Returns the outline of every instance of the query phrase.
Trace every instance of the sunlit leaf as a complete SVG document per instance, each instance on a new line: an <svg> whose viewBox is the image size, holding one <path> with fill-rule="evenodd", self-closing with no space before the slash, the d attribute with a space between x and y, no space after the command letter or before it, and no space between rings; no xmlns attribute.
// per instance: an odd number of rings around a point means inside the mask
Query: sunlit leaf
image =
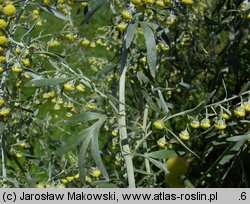
<svg viewBox="0 0 250 204"><path fill-rule="evenodd" d="M66 16L59 12L53 8L46 5L40 5L39 7L45 11L52 14L57 17L63 20L68 21L69 19L70 18Z"/></svg>
<svg viewBox="0 0 250 204"><path fill-rule="evenodd" d="M148 157L151 157L157 159L166 159L172 157L178 156L179 155L183 155L185 152L182 151L177 154L176 151L172 150L158 150L160 151L151 152L145 155Z"/></svg>
<svg viewBox="0 0 250 204"><path fill-rule="evenodd" d="M84 113L80 113L75 115L67 121L66 125L81 123L87 122L93 120L98 120L103 119L107 116L94 112L82 112Z"/></svg>
<svg viewBox="0 0 250 204"><path fill-rule="evenodd" d="M236 136L233 136L226 139L228 141L236 142L241 141L245 141L250 139L250 133L248 134Z"/></svg>
<svg viewBox="0 0 250 204"><path fill-rule="evenodd" d="M132 23L128 25L125 37L126 45L127 50L130 46L134 38L136 31L136 30L138 26L138 22L133 22L135 23Z"/></svg>
<svg viewBox="0 0 250 204"><path fill-rule="evenodd" d="M236 154L242 147L242 145L246 142L244 141L239 141L237 142L236 142L234 146L232 148L231 147L229 151L227 151L223 158L220 160L219 164L223 165L228 162L231 161L229 160L236 156Z"/></svg>
<svg viewBox="0 0 250 204"><path fill-rule="evenodd" d="M158 161L152 158L149 158L149 161L157 167L165 172L166 174L169 173L168 168L167 170L166 164Z"/></svg>
<svg viewBox="0 0 250 204"><path fill-rule="evenodd" d="M140 24L144 35L147 49L147 59L149 67L150 72L152 77L155 77L156 73L156 69L157 55L156 44L154 34L150 27L149 27L147 23L142 23Z"/></svg>
<svg viewBox="0 0 250 204"><path fill-rule="evenodd" d="M82 21L81 20L81 24L83 24L87 23L92 16L104 5L105 1L106 0L97 0L94 5L90 7L88 11L85 15Z"/></svg>
<svg viewBox="0 0 250 204"><path fill-rule="evenodd" d="M54 78L46 79L43 78L39 79L34 79L25 84L25 87L42 87L55 85L59 84L64 83L72 79L73 78Z"/></svg>

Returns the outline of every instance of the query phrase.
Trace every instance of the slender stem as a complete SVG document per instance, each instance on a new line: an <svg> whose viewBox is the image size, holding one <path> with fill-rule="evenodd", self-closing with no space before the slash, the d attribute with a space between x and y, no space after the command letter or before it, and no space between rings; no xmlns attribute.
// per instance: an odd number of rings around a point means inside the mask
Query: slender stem
<svg viewBox="0 0 250 204"><path fill-rule="evenodd" d="M221 104L232 100L237 98L242 97L242 96L250 93L250 91L247 91L243 93L240 96L238 95L233 96L227 99L225 99L221 101L207 105L204 107L206 108L214 106L217 106ZM164 122L168 120L179 116L184 115L194 110L196 108L192 109L181 112L171 115L167 117L166 115L162 120ZM201 105L203 103L200 103L197 107Z"/></svg>
<svg viewBox="0 0 250 204"><path fill-rule="evenodd" d="M120 100L119 109L120 116L119 119L119 124L120 130L119 128L120 139L122 154L124 157L126 168L127 169L128 183L130 188L135 188L135 183L134 170L131 152L130 147L128 143L128 138L126 124L126 120L125 101L125 90L126 72L127 68L125 67L120 77L119 86L119 102Z"/></svg>
<svg viewBox="0 0 250 204"><path fill-rule="evenodd" d="M1 135L1 151L2 159L1 163L2 167L2 173L3 181L5 181L6 177L6 172L5 157L4 149L5 147L4 138L2 134Z"/></svg>
<svg viewBox="0 0 250 204"><path fill-rule="evenodd" d="M144 138L147 134L147 130L146 132L147 127L148 111L149 107L148 104L146 104L144 112L143 122L143 126ZM145 157L144 161L145 159L145 162L146 172L150 174L151 172L150 163L148 159L148 158ZM145 140L144 139L143 146L145 153L148 153L147 148L147 141Z"/></svg>

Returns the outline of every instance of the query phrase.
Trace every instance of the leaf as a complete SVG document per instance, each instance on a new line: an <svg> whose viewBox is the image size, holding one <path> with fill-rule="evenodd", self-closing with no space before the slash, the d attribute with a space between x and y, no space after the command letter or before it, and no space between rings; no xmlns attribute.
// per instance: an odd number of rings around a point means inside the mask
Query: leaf
<svg viewBox="0 0 250 204"><path fill-rule="evenodd" d="M80 174L80 177L83 183L84 185L85 183L86 173L84 165L84 161L87 154L87 149L91 140L91 134L89 134L83 142L81 147L80 150L78 157L78 162Z"/></svg>
<svg viewBox="0 0 250 204"><path fill-rule="evenodd" d="M65 154L66 153L76 148L81 142L87 138L88 138L91 133L91 130L95 127L92 127L96 124L91 125L93 126L88 127L88 128L81 131L69 142L64 146L58 149L57 149L55 153L59 155Z"/></svg>
<svg viewBox="0 0 250 204"><path fill-rule="evenodd" d="M25 87L42 87L55 85L63 83L68 81L74 78L55 78L47 79L41 78L39 79L34 79L25 84Z"/></svg>
<svg viewBox="0 0 250 204"><path fill-rule="evenodd" d="M91 17L101 8L105 1L106 0L97 0L95 4L91 7L84 17L84 18L81 22L80 24L84 24L88 22Z"/></svg>
<svg viewBox="0 0 250 204"><path fill-rule="evenodd" d="M21 42L23 42L23 39L31 33L34 29L35 28L38 21L38 20L34 23L33 24L23 36L22 35Z"/></svg>
<svg viewBox="0 0 250 204"><path fill-rule="evenodd" d="M179 85L185 88L190 89L191 87L191 85L184 82L180 82Z"/></svg>
<svg viewBox="0 0 250 204"><path fill-rule="evenodd" d="M66 125L81 123L87 122L93 120L97 120L98 118L98 120L106 118L106 116L98 113L92 112L83 112L85 113L80 113L75 115L65 123L68 124Z"/></svg>
<svg viewBox="0 0 250 204"><path fill-rule="evenodd" d="M248 134L236 136L230 137L226 139L227 141L236 142L241 141L245 141L250 139L250 133L248 133Z"/></svg>
<svg viewBox="0 0 250 204"><path fill-rule="evenodd" d="M168 171L166 165L161 162L158 161L152 158L149 158L149 161L157 167L165 172L166 174L170 172Z"/></svg>
<svg viewBox="0 0 250 204"><path fill-rule="evenodd" d="M240 95L247 91L250 85L250 81L249 81L243 85L239 94Z"/></svg>
<svg viewBox="0 0 250 204"><path fill-rule="evenodd" d="M159 27L159 25L155 23L147 22L147 25L151 27L153 30L157 30Z"/></svg>
<svg viewBox="0 0 250 204"><path fill-rule="evenodd" d="M109 180L109 177L105 167L102 161L102 159L100 153L98 139L98 134L101 127L104 121L100 120L96 125L95 129L94 129L91 141L91 153L94 160L98 169L102 172L102 174L106 180ZM85 178L84 176L83 178Z"/></svg>
<svg viewBox="0 0 250 204"><path fill-rule="evenodd" d="M164 30L161 34L161 36L165 43L170 47L171 47L171 43L165 31Z"/></svg>
<svg viewBox="0 0 250 204"><path fill-rule="evenodd" d="M161 150L157 151L151 152L145 155L148 157L151 157L157 159L166 159L172 157L178 156L179 155L183 155L185 152L182 151L178 152L178 154L173 150Z"/></svg>
<svg viewBox="0 0 250 204"><path fill-rule="evenodd" d="M54 52L54 53L42 51L34 51L34 54L43 54L50 57L55 59L56 60L61 62L66 56L64 56L60 54Z"/></svg>
<svg viewBox="0 0 250 204"><path fill-rule="evenodd" d="M169 111L168 107L165 101L161 91L159 90L158 89L158 93L161 104L162 110L163 108L163 113L168 113Z"/></svg>
<svg viewBox="0 0 250 204"><path fill-rule="evenodd" d="M152 77L155 78L156 70L157 52L156 48L156 44L153 32L149 26L148 25L148 24L141 22L141 27L145 38L147 50L147 59L150 71Z"/></svg>
<svg viewBox="0 0 250 204"><path fill-rule="evenodd" d="M213 91L210 93L209 94L206 98L205 100L205 104L208 104L214 95L215 95L216 91L215 89L214 91Z"/></svg>
<svg viewBox="0 0 250 204"><path fill-rule="evenodd" d="M246 142L244 141L240 141L236 143L235 144L231 149L230 147L230 149L226 154L220 161L219 164L223 165L228 162L229 162L230 158L231 160L241 148L244 144Z"/></svg>
<svg viewBox="0 0 250 204"><path fill-rule="evenodd" d="M0 179L5 180L13 184L15 188L20 188L20 182L19 184L15 177L14 179L11 178L0 176Z"/></svg>
<svg viewBox="0 0 250 204"><path fill-rule="evenodd" d="M101 114L90 112L85 112L87 113L83 113L79 114L73 118L67 123L69 124L73 124L76 122L87 122L87 121L99 119L99 120L89 127L81 131L75 136L73 140L68 143L63 147L62 147L57 150L56 149L56 154L61 155L71 150L76 149L77 146L82 142L78 158L79 169L80 171L80 175L84 184L85 184L84 180L86 175L84 164L84 162L89 144L91 143L91 154L98 168L102 173L102 174L106 180L109 180L108 174L102 160L100 153L98 141L98 137L100 129L103 124L106 120L106 116Z"/></svg>
<svg viewBox="0 0 250 204"><path fill-rule="evenodd" d="M150 107L156 112L159 112L159 109L152 99L152 98L146 91L142 90L142 93L145 98L145 99Z"/></svg>
<svg viewBox="0 0 250 204"><path fill-rule="evenodd" d="M138 22L133 22L135 23L130 23L127 28L127 31L125 36L126 46L127 50L129 48L134 38L136 31L136 30L138 26Z"/></svg>
<svg viewBox="0 0 250 204"><path fill-rule="evenodd" d="M147 84L149 82L149 78L145 75L143 71L138 71L137 73L137 77L141 84Z"/></svg>
<svg viewBox="0 0 250 204"><path fill-rule="evenodd" d="M245 12L249 11L250 9L250 3L246 3L248 4L244 6L242 10Z"/></svg>
<svg viewBox="0 0 250 204"><path fill-rule="evenodd" d="M69 19L70 18L57 11L53 8L46 5L40 5L40 8L47 12L52 14L57 17L63 20L68 21Z"/></svg>

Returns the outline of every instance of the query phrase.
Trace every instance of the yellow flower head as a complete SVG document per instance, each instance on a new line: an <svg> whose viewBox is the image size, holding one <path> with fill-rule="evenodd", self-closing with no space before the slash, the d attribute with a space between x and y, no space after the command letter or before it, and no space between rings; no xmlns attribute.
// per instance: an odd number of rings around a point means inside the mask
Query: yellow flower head
<svg viewBox="0 0 250 204"><path fill-rule="evenodd" d="M80 178L80 174L79 173L74 176L75 179L79 179Z"/></svg>
<svg viewBox="0 0 250 204"><path fill-rule="evenodd" d="M28 145L24 142L23 142L18 145L21 147L26 147Z"/></svg>
<svg viewBox="0 0 250 204"><path fill-rule="evenodd" d="M169 18L166 23L166 24L170 26L175 24L176 21L176 17L171 17L173 18Z"/></svg>
<svg viewBox="0 0 250 204"><path fill-rule="evenodd" d="M86 176L85 178L85 182L89 183L93 182L92 181L91 177Z"/></svg>
<svg viewBox="0 0 250 204"><path fill-rule="evenodd" d="M76 90L80 92L84 92L85 90L85 86L82 84L80 84L76 86Z"/></svg>
<svg viewBox="0 0 250 204"><path fill-rule="evenodd" d="M70 112L67 112L66 115L67 118L69 118L73 116L74 115Z"/></svg>
<svg viewBox="0 0 250 204"><path fill-rule="evenodd" d="M156 5L160 7L164 7L165 5L165 3L161 0L157 0L156 3Z"/></svg>
<svg viewBox="0 0 250 204"><path fill-rule="evenodd" d="M74 91L75 89L75 88L72 84L66 83L68 84L64 84L64 89L67 91Z"/></svg>
<svg viewBox="0 0 250 204"><path fill-rule="evenodd" d="M153 124L153 125L155 128L156 129L162 130L164 127L162 122L160 121L155 121Z"/></svg>
<svg viewBox="0 0 250 204"><path fill-rule="evenodd" d="M2 108L0 111L0 116L6 116L10 114L10 109L8 108Z"/></svg>
<svg viewBox="0 0 250 204"><path fill-rule="evenodd" d="M36 188L45 188L44 184L37 184Z"/></svg>
<svg viewBox="0 0 250 204"><path fill-rule="evenodd" d="M234 115L237 117L244 117L246 113L244 108L242 107L244 106L239 106L241 107L237 107L234 111Z"/></svg>
<svg viewBox="0 0 250 204"><path fill-rule="evenodd" d="M75 35L72 33L68 33L70 34L66 34L65 37L65 38L71 41L75 41L73 40L77 39L78 36L75 34Z"/></svg>
<svg viewBox="0 0 250 204"><path fill-rule="evenodd" d="M211 126L210 121L208 118L205 118L201 121L200 126L204 129L206 129L210 127Z"/></svg>
<svg viewBox="0 0 250 204"><path fill-rule="evenodd" d="M91 48L95 48L96 47L96 43L95 42L91 42L90 45Z"/></svg>
<svg viewBox="0 0 250 204"><path fill-rule="evenodd" d="M0 56L0 62L2 63L6 62L6 57L4 56Z"/></svg>
<svg viewBox="0 0 250 204"><path fill-rule="evenodd" d="M94 103L87 103L86 106L87 109L91 110L95 110L96 108L96 104Z"/></svg>
<svg viewBox="0 0 250 204"><path fill-rule="evenodd" d="M67 184L69 181L66 179L62 179L60 180L63 184Z"/></svg>
<svg viewBox="0 0 250 204"><path fill-rule="evenodd" d="M118 135L118 130L113 130L111 134L112 134L113 137L117 137Z"/></svg>
<svg viewBox="0 0 250 204"><path fill-rule="evenodd" d="M81 44L84 46L89 46L90 45L90 41L86 39L84 39Z"/></svg>
<svg viewBox="0 0 250 204"><path fill-rule="evenodd" d="M142 1L146 4L151 4L155 3L155 0L144 0Z"/></svg>
<svg viewBox="0 0 250 204"><path fill-rule="evenodd" d="M43 26L43 22L44 21L41 20L37 21L37 22L36 26L39 27Z"/></svg>
<svg viewBox="0 0 250 204"><path fill-rule="evenodd" d="M165 137L163 137L158 140L157 141L157 145L162 148L165 148L166 142L166 141Z"/></svg>
<svg viewBox="0 0 250 204"><path fill-rule="evenodd" d="M183 140L189 140L190 138L189 132L186 130L184 130L179 133L179 137Z"/></svg>
<svg viewBox="0 0 250 204"><path fill-rule="evenodd" d="M73 181L75 178L74 176L68 176L67 178L66 176L66 180L69 182Z"/></svg>
<svg viewBox="0 0 250 204"><path fill-rule="evenodd" d="M56 41L57 40L53 40L51 41L50 41L47 43L49 47L56 47L60 45L60 42Z"/></svg>
<svg viewBox="0 0 250 204"><path fill-rule="evenodd" d="M7 26L7 24L5 20L4 19L0 19L0 29L4 30Z"/></svg>
<svg viewBox="0 0 250 204"><path fill-rule="evenodd" d="M12 67L12 71L17 73L21 73L23 70L23 68L19 67Z"/></svg>
<svg viewBox="0 0 250 204"><path fill-rule="evenodd" d="M80 4L84 7L88 6L88 2L83 2Z"/></svg>
<svg viewBox="0 0 250 204"><path fill-rule="evenodd" d="M195 119L194 120L190 122L190 126L195 129L199 128L200 127L200 123L199 120Z"/></svg>
<svg viewBox="0 0 250 204"><path fill-rule="evenodd" d="M250 12L246 17L246 18L250 20Z"/></svg>
<svg viewBox="0 0 250 204"><path fill-rule="evenodd" d="M227 126L224 119L219 119L215 124L215 128L218 130L222 130L226 128Z"/></svg>
<svg viewBox="0 0 250 204"><path fill-rule="evenodd" d="M100 169L94 168L91 173L92 176L97 178L98 177L101 175L101 171L99 170Z"/></svg>
<svg viewBox="0 0 250 204"><path fill-rule="evenodd" d="M132 20L132 15L127 11L122 11L121 15L124 19L128 20Z"/></svg>
<svg viewBox="0 0 250 204"><path fill-rule="evenodd" d="M19 153L15 153L15 155L18 159L19 158L23 157L23 155Z"/></svg>
<svg viewBox="0 0 250 204"><path fill-rule="evenodd" d="M43 0L43 4L48 5L50 1L51 0Z"/></svg>
<svg viewBox="0 0 250 204"><path fill-rule="evenodd" d="M8 16L11 16L15 14L16 13L16 9L14 5L10 4L8 5L6 5L3 9L3 13Z"/></svg>
<svg viewBox="0 0 250 204"><path fill-rule="evenodd" d="M141 0L131 0L131 1L133 4L137 5L141 4Z"/></svg>
<svg viewBox="0 0 250 204"><path fill-rule="evenodd" d="M181 3L186 5L190 5L194 4L194 1L192 0L181 0Z"/></svg>
<svg viewBox="0 0 250 204"><path fill-rule="evenodd" d="M8 38L7 38L4 36L0 36L0 46L4 46L8 44L9 42Z"/></svg>
<svg viewBox="0 0 250 204"><path fill-rule="evenodd" d="M53 108L55 110L60 110L61 108L61 106L60 105L56 103Z"/></svg>
<svg viewBox="0 0 250 204"><path fill-rule="evenodd" d="M73 104L70 102L65 102L64 105L64 107L69 109L73 108ZM60 100L58 103L60 104Z"/></svg>
<svg viewBox="0 0 250 204"><path fill-rule="evenodd" d="M31 64L29 59L27 57L26 59L22 59L22 63L27 67L30 67Z"/></svg>
<svg viewBox="0 0 250 204"><path fill-rule="evenodd" d="M164 0L164 3L167 5L171 3L171 0Z"/></svg>
<svg viewBox="0 0 250 204"><path fill-rule="evenodd" d="M244 102L243 105L244 109L246 112L250 112L250 101L246 101L248 102Z"/></svg>
<svg viewBox="0 0 250 204"><path fill-rule="evenodd" d="M127 25L128 24L121 23L116 26L118 30L123 31L126 29Z"/></svg>
<svg viewBox="0 0 250 204"><path fill-rule="evenodd" d="M0 106L1 106L5 103L4 99L0 98Z"/></svg>
<svg viewBox="0 0 250 204"><path fill-rule="evenodd" d="M228 120L229 120L231 116L229 114L225 113L223 113L222 116L223 119Z"/></svg>

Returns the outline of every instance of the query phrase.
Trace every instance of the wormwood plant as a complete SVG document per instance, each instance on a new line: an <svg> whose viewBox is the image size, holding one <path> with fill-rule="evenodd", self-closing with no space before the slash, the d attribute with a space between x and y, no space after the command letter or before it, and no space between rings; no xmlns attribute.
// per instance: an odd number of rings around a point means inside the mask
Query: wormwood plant
<svg viewBox="0 0 250 204"><path fill-rule="evenodd" d="M1 146L1 186L6 187L162 187L249 187L249 127L250 97L249 42L250 2L241 0L212 1L202 0L95 0L18 0L14 1L0 1L0 124Z"/></svg>

